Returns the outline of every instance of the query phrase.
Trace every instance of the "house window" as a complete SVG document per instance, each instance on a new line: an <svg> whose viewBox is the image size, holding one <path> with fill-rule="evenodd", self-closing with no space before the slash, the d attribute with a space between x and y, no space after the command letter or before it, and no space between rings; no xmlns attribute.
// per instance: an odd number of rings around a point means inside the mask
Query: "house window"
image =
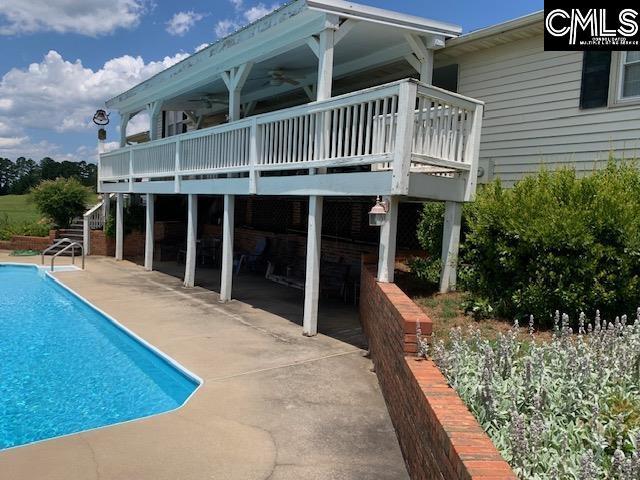
<svg viewBox="0 0 640 480"><path fill-rule="evenodd" d="M603 107L607 106L609 94L609 83L611 60L611 52L605 51L585 51L583 58L583 66L581 84L580 108L585 109Z"/></svg>
<svg viewBox="0 0 640 480"><path fill-rule="evenodd" d="M186 116L183 112L179 111L166 111L164 121L164 137L168 137L183 133L186 133L187 129L186 120Z"/></svg>
<svg viewBox="0 0 640 480"><path fill-rule="evenodd" d="M621 77L620 81L621 89L621 98L627 98L640 97L640 51L629 51L621 53Z"/></svg>

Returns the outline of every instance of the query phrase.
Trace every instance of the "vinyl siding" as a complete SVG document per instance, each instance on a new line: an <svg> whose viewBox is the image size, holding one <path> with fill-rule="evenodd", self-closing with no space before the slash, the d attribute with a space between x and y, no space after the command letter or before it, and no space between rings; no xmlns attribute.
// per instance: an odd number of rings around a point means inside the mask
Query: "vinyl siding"
<svg viewBox="0 0 640 480"><path fill-rule="evenodd" d="M481 141L480 162L486 173L478 180L486 181L498 176L508 185L528 174L538 171L543 164L549 167L573 166L580 171L590 171L608 159L611 150L617 158L640 157L640 105L580 110L579 106L582 59L582 52L544 52L542 35L459 56L456 60L459 65L458 92L486 102Z"/></svg>

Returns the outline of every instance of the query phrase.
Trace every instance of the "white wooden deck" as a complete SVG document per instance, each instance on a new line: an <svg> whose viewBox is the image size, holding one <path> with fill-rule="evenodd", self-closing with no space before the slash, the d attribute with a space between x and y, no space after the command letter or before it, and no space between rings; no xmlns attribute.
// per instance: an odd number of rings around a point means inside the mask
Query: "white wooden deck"
<svg viewBox="0 0 640 480"><path fill-rule="evenodd" d="M412 80L404 80L324 100L255 116L221 125L113 151L100 155L99 186L101 192L234 194L345 195L398 195L456 201L470 200L475 192L479 142L483 107L482 102ZM320 168L370 166L366 171L337 173L326 175L290 175L292 170L314 173ZM263 176L262 172L279 172Z"/></svg>

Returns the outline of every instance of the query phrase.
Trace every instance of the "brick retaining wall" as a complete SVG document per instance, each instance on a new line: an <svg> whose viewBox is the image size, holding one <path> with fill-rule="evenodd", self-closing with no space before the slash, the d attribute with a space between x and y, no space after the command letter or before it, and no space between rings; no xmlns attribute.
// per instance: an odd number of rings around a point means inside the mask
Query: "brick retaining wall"
<svg viewBox="0 0 640 480"><path fill-rule="evenodd" d="M92 230L90 241L91 242L90 249L91 255L115 256L115 239L106 236L104 230ZM137 258L144 257L145 241L145 236L144 232L134 231L124 236L123 249L123 256L126 258Z"/></svg>
<svg viewBox="0 0 640 480"><path fill-rule="evenodd" d="M432 361L418 358L413 354L416 350L416 326L419 321L423 335L430 335L432 328L431 319L394 284L378 283L375 278L376 266L363 263L361 277L360 318L368 338L372 357L387 406L398 437L408 471L412 480L515 480L516 477L481 427Z"/></svg>
<svg viewBox="0 0 640 480"><path fill-rule="evenodd" d="M50 230L49 236L45 237L27 236L13 236L9 241L0 241L0 249L11 250L29 250L42 251L52 244L56 237L56 230Z"/></svg>

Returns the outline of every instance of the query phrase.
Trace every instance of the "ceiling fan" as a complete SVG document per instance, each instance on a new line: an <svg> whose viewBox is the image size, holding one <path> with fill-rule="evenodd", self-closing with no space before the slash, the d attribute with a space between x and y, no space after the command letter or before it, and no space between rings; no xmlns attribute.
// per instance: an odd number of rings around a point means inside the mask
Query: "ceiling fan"
<svg viewBox="0 0 640 480"><path fill-rule="evenodd" d="M278 87L286 83L291 85L298 86L305 77L304 71L298 70L288 70L280 68L276 68L267 72L267 76L262 78L267 80L262 86L269 86L267 85Z"/></svg>
<svg viewBox="0 0 640 480"><path fill-rule="evenodd" d="M224 95L208 94L204 94L200 98L188 100L188 102L196 103L200 103L204 104L206 109L212 109L214 105L224 105L228 104L228 97Z"/></svg>

